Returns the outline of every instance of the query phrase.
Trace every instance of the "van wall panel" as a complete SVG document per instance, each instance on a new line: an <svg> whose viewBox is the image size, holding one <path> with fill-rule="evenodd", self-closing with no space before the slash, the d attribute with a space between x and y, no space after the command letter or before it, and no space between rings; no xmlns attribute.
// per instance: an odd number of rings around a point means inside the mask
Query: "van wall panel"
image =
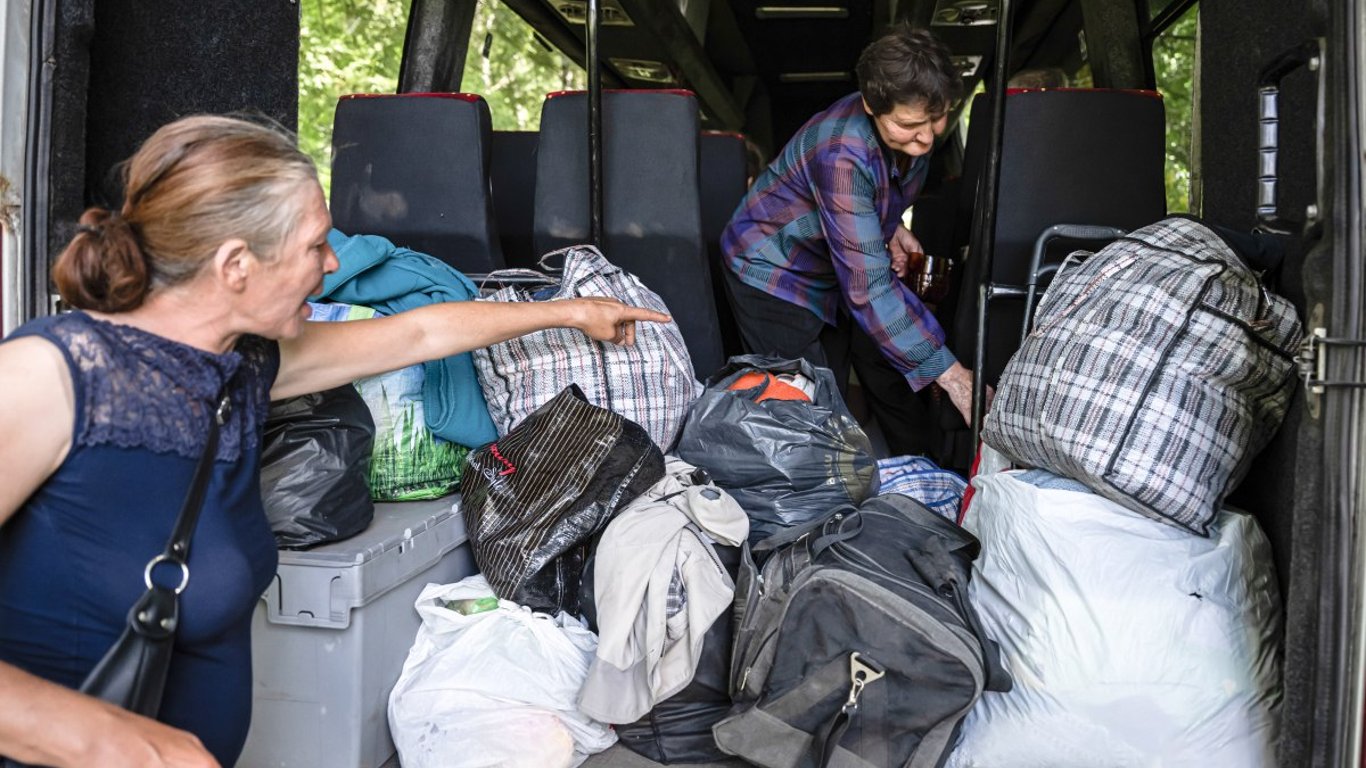
<svg viewBox="0 0 1366 768"><path fill-rule="evenodd" d="M118 203L116 165L135 151L138 145L161 125L192 113L248 111L263 113L293 131L297 122L297 82L299 27L299 4L284 0L95 0L94 33L90 47L85 186L87 200Z"/></svg>

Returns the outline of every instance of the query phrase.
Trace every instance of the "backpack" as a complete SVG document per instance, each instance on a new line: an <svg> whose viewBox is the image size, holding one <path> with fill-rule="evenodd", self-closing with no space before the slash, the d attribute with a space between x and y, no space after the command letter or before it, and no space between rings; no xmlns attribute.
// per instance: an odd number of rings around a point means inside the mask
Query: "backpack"
<svg viewBox="0 0 1366 768"><path fill-rule="evenodd" d="M960 723L984 690L1008 691L1012 684L968 599L967 582L980 545L974 537L907 496L889 495L871 498L860 507L844 506L816 522L777 534L755 546L754 554L765 557L760 571L748 549L744 552L737 589L732 670L733 713L713 728L720 749L767 768L940 766L954 745Z"/></svg>

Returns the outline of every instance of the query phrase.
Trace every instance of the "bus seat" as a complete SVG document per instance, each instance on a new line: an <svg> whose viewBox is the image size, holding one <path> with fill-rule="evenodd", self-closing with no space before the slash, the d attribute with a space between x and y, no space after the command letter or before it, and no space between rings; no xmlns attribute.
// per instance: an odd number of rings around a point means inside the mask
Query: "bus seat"
<svg viewBox="0 0 1366 768"><path fill-rule="evenodd" d="M504 267L494 214L490 186L490 113L486 102L479 95L452 93L423 94L362 94L342 96L334 117L331 205L334 226L348 234L379 234L404 247L433 256L466 273L483 273Z"/></svg>
<svg viewBox="0 0 1366 768"><path fill-rule="evenodd" d="M1131 231L1165 216L1165 122L1161 95L1150 90L1060 89L1008 89L996 219L992 283L1024 286L1034 243L1045 229L1059 223L1107 226ZM1023 320L1023 301L1004 299L991 302L988 315L987 381L994 385L1011 354L1018 348ZM988 97L981 95L973 102L965 151L962 196L965 204L971 204L984 168L990 122ZM976 339L976 289L981 267L970 253L959 284L958 311L954 321L954 351L969 366ZM1046 261L1059 261L1070 249L1049 250Z"/></svg>
<svg viewBox="0 0 1366 768"><path fill-rule="evenodd" d="M537 146L540 135L535 131L496 131L492 132L492 160L490 169L496 225L505 263L509 267L535 269L540 254L534 249L532 236Z"/></svg>
<svg viewBox="0 0 1366 768"><path fill-rule="evenodd" d="M727 358L743 353L738 328L728 300L724 293L724 277L720 239L723 231L747 189L747 159L744 135L735 132L703 131L700 140L700 162L702 233L706 245L714 301L718 316L723 347Z"/></svg>
<svg viewBox="0 0 1366 768"><path fill-rule="evenodd" d="M699 378L704 378L722 366L725 359L703 238L699 182L699 123L697 99L690 92L675 90L609 90L602 92L603 168L603 253L610 261L636 276L662 298L679 325ZM543 105L537 158L533 240L538 254L590 241L590 199L588 179L588 98L585 92L562 92L549 95Z"/></svg>

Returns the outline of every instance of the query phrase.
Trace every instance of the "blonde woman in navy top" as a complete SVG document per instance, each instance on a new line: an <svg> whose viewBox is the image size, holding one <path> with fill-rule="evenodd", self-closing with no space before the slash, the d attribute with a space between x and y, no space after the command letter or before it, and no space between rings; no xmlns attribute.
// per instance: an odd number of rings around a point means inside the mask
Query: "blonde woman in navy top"
<svg viewBox="0 0 1366 768"><path fill-rule="evenodd" d="M667 316L607 300L573 300L526 304L446 303L369 321L307 324L305 300L339 264L327 242L330 220L313 165L288 136L270 127L227 117L201 116L178 120L155 133L128 163L122 210L90 209L52 272L61 294L78 312L31 321L0 344L0 609L0 755L25 763L103 768L234 765L251 719L250 627L252 607L275 571L277 552L260 503L258 482L261 433L269 400L335 387L364 376L462 352L550 326L576 327L594 339L632 344L635 321L664 321ZM189 561L192 577L181 598L181 620L159 722L134 715L73 691L124 627L126 612L143 589L143 565L163 547L206 441L210 414L224 390L231 402Z"/></svg>

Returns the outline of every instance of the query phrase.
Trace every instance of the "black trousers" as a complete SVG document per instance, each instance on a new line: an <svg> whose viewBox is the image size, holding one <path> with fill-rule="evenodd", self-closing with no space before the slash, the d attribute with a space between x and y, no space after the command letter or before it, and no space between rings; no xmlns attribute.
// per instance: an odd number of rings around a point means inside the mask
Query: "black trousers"
<svg viewBox="0 0 1366 768"><path fill-rule="evenodd" d="M926 392L914 393L902 375L885 358L876 342L850 317L842 311L836 326L830 326L810 311L745 284L730 269L724 269L725 285L744 349L749 353L772 354L787 358L803 358L813 364L832 369L842 396L847 398L850 369L856 373L872 414L878 423L892 455L929 455L937 440Z"/></svg>

